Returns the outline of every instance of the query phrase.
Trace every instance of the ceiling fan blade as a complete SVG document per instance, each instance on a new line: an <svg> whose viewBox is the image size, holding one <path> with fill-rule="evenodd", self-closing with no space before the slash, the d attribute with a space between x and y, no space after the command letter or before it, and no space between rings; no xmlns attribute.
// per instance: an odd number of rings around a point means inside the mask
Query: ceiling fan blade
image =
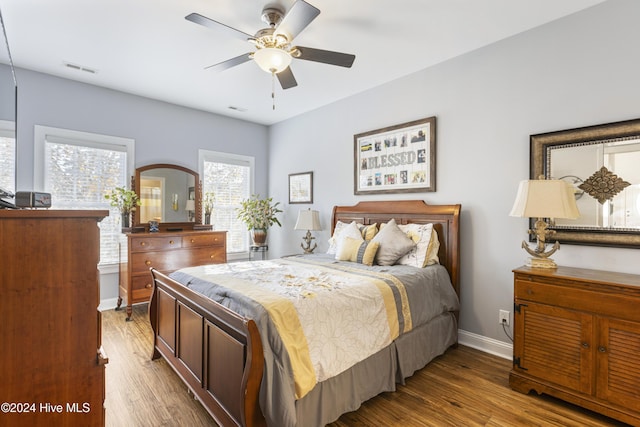
<svg viewBox="0 0 640 427"><path fill-rule="evenodd" d="M219 63L209 66L205 67L205 69L213 70L219 72L238 65L242 64L251 60L250 52L244 54Z"/></svg>
<svg viewBox="0 0 640 427"><path fill-rule="evenodd" d="M290 42L315 19L320 14L320 10L303 0L297 0L284 17L276 29L274 35L282 34L286 36Z"/></svg>
<svg viewBox="0 0 640 427"><path fill-rule="evenodd" d="M287 68L280 72L276 74L283 90L286 89L297 86L297 82L289 66Z"/></svg>
<svg viewBox="0 0 640 427"><path fill-rule="evenodd" d="M251 38L253 38L253 36L236 29L224 24L213 20L197 13L191 13L185 17L185 19L194 23L210 28L214 30L232 37L240 39L246 41Z"/></svg>
<svg viewBox="0 0 640 427"><path fill-rule="evenodd" d="M295 48L298 50L299 54L294 56L295 58L323 63L350 68L355 60L355 55L306 47L301 47L299 46Z"/></svg>

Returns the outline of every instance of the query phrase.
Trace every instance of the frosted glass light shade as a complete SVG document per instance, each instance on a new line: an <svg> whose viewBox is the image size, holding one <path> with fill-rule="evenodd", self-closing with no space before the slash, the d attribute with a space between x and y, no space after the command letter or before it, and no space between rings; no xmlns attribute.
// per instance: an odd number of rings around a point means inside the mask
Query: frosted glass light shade
<svg viewBox="0 0 640 427"><path fill-rule="evenodd" d="M269 73L279 73L288 67L292 60L291 55L282 49L274 48L261 48L254 52L253 58L260 68Z"/></svg>

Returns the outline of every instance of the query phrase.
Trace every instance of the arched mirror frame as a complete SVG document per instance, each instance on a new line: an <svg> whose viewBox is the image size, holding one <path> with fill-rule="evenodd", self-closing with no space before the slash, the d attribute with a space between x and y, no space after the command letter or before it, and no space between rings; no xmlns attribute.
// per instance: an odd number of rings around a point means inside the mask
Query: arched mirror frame
<svg viewBox="0 0 640 427"><path fill-rule="evenodd" d="M202 229L208 227L202 225L201 192L201 183L198 173L188 168L177 165L169 164L150 164L136 169L132 184L132 187L138 196L141 194L141 175L143 172L155 169L170 169L182 171L193 176L195 185L195 221L173 222L163 222L159 223L160 231L178 231L198 229ZM141 223L139 215L138 216L135 210L132 214L132 222L135 227L144 227L148 232L149 223Z"/></svg>
<svg viewBox="0 0 640 427"><path fill-rule="evenodd" d="M554 149L561 149L577 143L600 141L605 141L620 138L640 138L640 119L630 120L586 127L534 135L530 135L530 179L536 179L542 175L547 179L552 178L549 171L551 170L549 150ZM595 246L603 246L629 248L640 248L640 230L619 230L611 228L601 227L582 228L574 227L550 227L557 232L552 238L562 243ZM533 230L534 219L530 219L530 226Z"/></svg>

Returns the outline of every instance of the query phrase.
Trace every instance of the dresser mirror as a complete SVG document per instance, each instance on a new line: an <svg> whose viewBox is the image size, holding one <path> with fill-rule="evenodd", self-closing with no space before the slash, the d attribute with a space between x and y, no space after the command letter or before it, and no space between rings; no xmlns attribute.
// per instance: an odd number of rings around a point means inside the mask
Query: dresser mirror
<svg viewBox="0 0 640 427"><path fill-rule="evenodd" d="M580 216L577 220L555 220L553 228L556 232L554 239L562 243L622 247L640 247L640 152L640 119L535 135L530 136L531 162L530 176L532 180L544 175L545 179L562 179L573 185Z"/></svg>
<svg viewBox="0 0 640 427"><path fill-rule="evenodd" d="M201 224L201 192L199 176L196 172L184 167L168 164L153 164L136 169L133 187L140 200L141 204L134 213L134 225L148 227L149 221L158 221L161 231L173 231L190 230Z"/></svg>

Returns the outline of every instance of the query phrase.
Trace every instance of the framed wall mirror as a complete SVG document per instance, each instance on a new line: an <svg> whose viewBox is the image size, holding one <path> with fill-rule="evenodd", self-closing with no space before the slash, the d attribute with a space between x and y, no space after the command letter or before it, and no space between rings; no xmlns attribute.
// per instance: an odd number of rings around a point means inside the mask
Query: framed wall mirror
<svg viewBox="0 0 640 427"><path fill-rule="evenodd" d="M174 231L189 230L201 227L201 184L198 173L185 167L168 164L152 164L136 169L133 187L140 198L141 204L134 213L134 227L148 227L149 221L157 221L160 226L160 231Z"/></svg>
<svg viewBox="0 0 640 427"><path fill-rule="evenodd" d="M555 220L553 228L556 232L555 239L562 243L603 246L640 248L640 166L640 119L534 135L530 136L530 178L562 179L573 185L580 216L577 220Z"/></svg>

